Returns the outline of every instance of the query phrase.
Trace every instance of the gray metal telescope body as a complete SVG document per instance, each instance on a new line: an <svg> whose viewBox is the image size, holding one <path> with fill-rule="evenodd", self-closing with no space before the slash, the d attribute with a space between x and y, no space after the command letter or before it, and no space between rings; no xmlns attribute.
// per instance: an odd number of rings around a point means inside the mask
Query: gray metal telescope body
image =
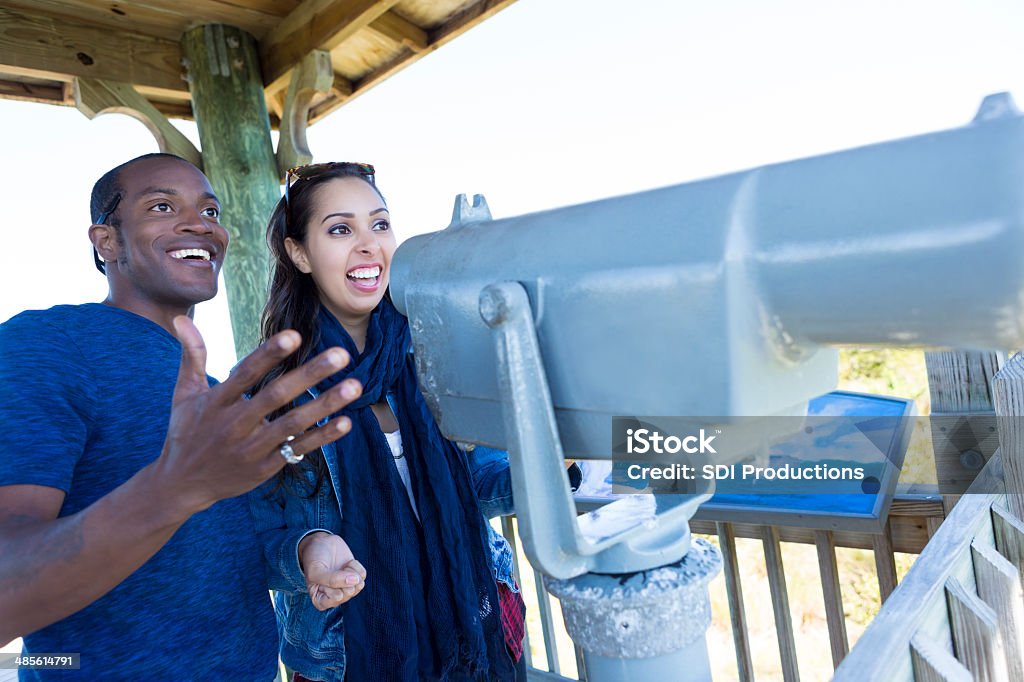
<svg viewBox="0 0 1024 682"><path fill-rule="evenodd" d="M423 389L449 438L505 447L492 335L479 313L479 295L488 284L518 281L527 291L566 456L598 458L610 456L610 415L774 415L835 387L836 353L822 344L952 346L967 348L1011 348L1024 340L1021 294L1024 290L1024 210L1019 189L1024 178L1024 122L1016 115L957 129L551 211L498 220L469 211L443 231L406 240L395 256L390 287L396 306L410 319Z"/></svg>
<svg viewBox="0 0 1024 682"><path fill-rule="evenodd" d="M702 635L651 652L648 640L626 644L607 599L623 599L664 630L678 614L655 607L670 593L691 603L717 569L712 548L690 545L687 520L705 496L696 496L643 524L599 541L582 537L564 478L561 457L610 457L612 415L729 416L791 414L836 384L837 355L830 345L939 346L1006 349L1024 346L1024 122L1007 94L987 97L972 125L956 129L520 217L492 220L480 195L471 207L462 197L448 229L405 241L392 260L392 300L410 320L421 387L448 438L508 449L523 544L534 566L553 578L548 587L562 598L570 633L585 649L590 679L601 682L657 670L671 673L663 679L705 679L707 658ZM594 599L593 574L626 574L658 575L663 596L623 595L620 579L602 583L609 597Z"/></svg>

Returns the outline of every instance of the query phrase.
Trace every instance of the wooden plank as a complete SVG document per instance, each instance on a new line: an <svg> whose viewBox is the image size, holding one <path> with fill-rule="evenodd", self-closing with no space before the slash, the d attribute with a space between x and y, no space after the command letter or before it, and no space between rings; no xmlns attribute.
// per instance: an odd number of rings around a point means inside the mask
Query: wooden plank
<svg viewBox="0 0 1024 682"><path fill-rule="evenodd" d="M935 497L925 500L919 499L909 500L897 498L893 501L888 520L894 551L917 554L923 550L929 539L926 521L930 518L942 519L943 515L941 498ZM874 533L832 530L837 546L867 549L872 549ZM814 544L814 529L794 526L778 526L781 541ZM731 523L737 537L761 539L761 526L751 523ZM716 534L716 522L708 519L690 519L691 532L712 535Z"/></svg>
<svg viewBox="0 0 1024 682"><path fill-rule="evenodd" d="M426 50L429 45L429 39L427 31L391 11L385 13L368 25L370 30L398 44L403 45L415 52Z"/></svg>
<svg viewBox="0 0 1024 682"><path fill-rule="evenodd" d="M419 59L446 44L453 39L511 5L516 0L478 0L440 26L428 32L426 48L418 51L407 49L404 54L382 65L355 83L350 96L331 98L313 108L311 112L310 123L317 121L352 99L363 94L395 73L407 67Z"/></svg>
<svg viewBox="0 0 1024 682"><path fill-rule="evenodd" d="M946 583L946 592L956 656L973 675L978 682L1009 682L1004 649L998 626L996 612L975 594L967 590L955 579L950 578Z"/></svg>
<svg viewBox="0 0 1024 682"><path fill-rule="evenodd" d="M279 22L291 9L288 2L281 2L269 12L251 7L249 3L224 2L217 0L197 0L164 2L154 1L140 2L135 0L119 3L98 3L92 0L8 0L4 4L8 7L61 16L76 22L84 22L119 31L136 32L178 42L185 30L199 24L222 23L238 27L260 38Z"/></svg>
<svg viewBox="0 0 1024 682"><path fill-rule="evenodd" d="M909 643L928 616L946 613L944 591L945 582L952 575L961 575L964 570L971 573L969 548L973 538L991 527L990 509L999 496L995 494L967 494L940 527L898 587L889 598L871 624L837 669L834 682L859 682L863 680L911 680L912 668ZM940 623L924 634L932 635L946 627ZM986 467L982 477L998 459L998 455Z"/></svg>
<svg viewBox="0 0 1024 682"><path fill-rule="evenodd" d="M926 517L925 520L926 527L929 539L931 539L940 527L943 520L942 518L930 517Z"/></svg>
<svg viewBox="0 0 1024 682"><path fill-rule="evenodd" d="M828 631L834 668L838 667L849 650L841 590L836 557L834 539L831 532L816 530L815 537Z"/></svg>
<svg viewBox="0 0 1024 682"><path fill-rule="evenodd" d="M168 102L160 100L150 100L154 107L161 113L170 118L193 120L194 116L190 102L179 103L175 102ZM270 120L274 125L274 118Z"/></svg>
<svg viewBox="0 0 1024 682"><path fill-rule="evenodd" d="M305 0L260 41L260 54L265 85L272 92L287 86L287 74L312 50L331 50L366 27L396 4L397 0Z"/></svg>
<svg viewBox="0 0 1024 682"><path fill-rule="evenodd" d="M771 594L784 682L798 682L799 678L798 662L795 646L795 639L790 610L779 536L777 528L773 526L764 526L762 535L769 586Z"/></svg>
<svg viewBox="0 0 1024 682"><path fill-rule="evenodd" d="M933 644L927 637L915 636L911 641L911 657L915 682L973 682L974 678L968 669L963 666L952 654L944 649Z"/></svg>
<svg viewBox="0 0 1024 682"><path fill-rule="evenodd" d="M995 402L995 411L999 417L998 424L999 438L1003 464L1005 487L1007 495L1007 508L1017 519L1024 519L1024 356L1017 352L1000 370L993 383Z"/></svg>
<svg viewBox="0 0 1024 682"><path fill-rule="evenodd" d="M177 43L135 32L124 32L53 17L0 7L0 64L42 73L57 73L66 76L82 76L156 87L167 90L184 91L188 86L182 78L181 49Z"/></svg>
<svg viewBox="0 0 1024 682"><path fill-rule="evenodd" d="M897 578L895 564L895 559L890 530L887 522L883 532L873 536L873 549L881 602L885 602L896 588Z"/></svg>
<svg viewBox="0 0 1024 682"><path fill-rule="evenodd" d="M1024 593L1018 568L1012 564L992 547L976 541L972 545L972 554L979 597L993 609L997 616L998 626L1004 647L1009 678L1013 680L1024 680Z"/></svg>
<svg viewBox="0 0 1024 682"><path fill-rule="evenodd" d="M992 519L995 538L995 545L1000 554L1019 570L1022 582L1024 582L1024 522L1012 515L1000 502L992 506Z"/></svg>
<svg viewBox="0 0 1024 682"><path fill-rule="evenodd" d="M70 105L65 93L65 83L58 81L52 81L36 83L31 83L15 80L0 79L0 98L23 101L61 105Z"/></svg>
<svg viewBox="0 0 1024 682"><path fill-rule="evenodd" d="M1006 354L1001 352L938 351L925 353L925 357L932 411L943 413L959 413L992 411L994 407L991 382L1006 360Z"/></svg>
<svg viewBox="0 0 1024 682"><path fill-rule="evenodd" d="M717 523L716 527L723 560L723 573L725 578L738 674L739 682L754 682L754 671L750 649L749 634L742 594L741 573L737 557L735 535L732 525L728 523Z"/></svg>

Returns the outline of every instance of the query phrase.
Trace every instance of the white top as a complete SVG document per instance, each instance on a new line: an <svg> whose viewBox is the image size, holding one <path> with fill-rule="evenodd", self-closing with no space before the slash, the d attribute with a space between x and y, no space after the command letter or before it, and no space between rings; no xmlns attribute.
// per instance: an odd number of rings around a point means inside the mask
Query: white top
<svg viewBox="0 0 1024 682"><path fill-rule="evenodd" d="M415 515L419 518L417 509L413 493L411 489L411 478L409 466L404 454L404 450L400 431L394 431L396 432L384 434L391 450L394 462L399 475L406 489L409 500Z"/></svg>

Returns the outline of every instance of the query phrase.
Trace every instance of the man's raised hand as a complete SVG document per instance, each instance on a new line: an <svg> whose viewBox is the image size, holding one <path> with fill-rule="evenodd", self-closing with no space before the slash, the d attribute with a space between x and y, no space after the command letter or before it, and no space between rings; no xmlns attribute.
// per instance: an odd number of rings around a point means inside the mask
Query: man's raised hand
<svg viewBox="0 0 1024 682"><path fill-rule="evenodd" d="M347 434L352 425L348 417L339 417L311 429L320 420L342 409L361 394L361 385L349 378L307 403L270 422L266 416L290 404L306 390L346 366L351 358L342 348L331 348L268 384L250 400L245 397L252 386L300 346L300 334L288 330L275 335L240 362L225 382L209 388L206 376L206 347L200 334L190 319L181 315L173 320L175 332L182 345L182 359L173 396L169 427L158 466L178 490L189 513L204 509L216 501L246 493L278 472L286 463L279 450L290 435L296 437L289 444L297 455L312 451Z"/></svg>

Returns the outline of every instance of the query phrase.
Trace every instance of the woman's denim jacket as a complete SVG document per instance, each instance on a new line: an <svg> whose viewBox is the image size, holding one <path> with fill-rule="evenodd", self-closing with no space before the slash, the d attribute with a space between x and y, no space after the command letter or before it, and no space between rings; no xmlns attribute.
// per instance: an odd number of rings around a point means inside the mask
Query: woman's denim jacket
<svg viewBox="0 0 1024 682"><path fill-rule="evenodd" d="M324 611L315 609L308 594L298 557L298 544L305 536L318 530L337 532L341 525L342 503L335 493L337 486L336 457L329 456L325 458L330 476L330 485L325 481L313 497L306 497L313 488L315 474L310 467L298 467L307 486L291 484L296 491L290 494L280 487L276 476L250 493L248 497L257 532L263 548L269 588L275 592L281 658L286 665L313 679L337 682L343 681L346 662L343 623L344 605ZM511 483L506 452L479 447L468 454L468 461L482 511L488 518L513 512ZM488 525L495 579L514 588L512 556L507 542ZM344 443L344 438L324 448L333 448Z"/></svg>

